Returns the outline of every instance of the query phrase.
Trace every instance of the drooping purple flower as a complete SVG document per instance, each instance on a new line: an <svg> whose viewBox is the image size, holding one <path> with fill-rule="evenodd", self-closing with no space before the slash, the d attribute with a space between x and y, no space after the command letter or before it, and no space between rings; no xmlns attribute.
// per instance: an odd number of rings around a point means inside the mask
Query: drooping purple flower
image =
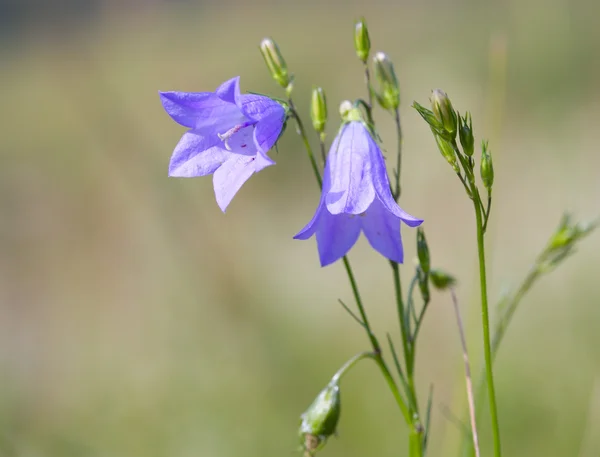
<svg viewBox="0 0 600 457"><path fill-rule="evenodd" d="M195 177L213 174L213 181L216 200L223 213L236 193L252 174L276 163L268 157L267 153L275 144L281 132L285 119L285 110L282 105L265 96L250 94L240 95L239 76L225 82L214 92L189 93L185 92L159 92L161 101L166 112L178 123L189 128L175 148L169 166L169 177Z"/></svg>
<svg viewBox="0 0 600 457"><path fill-rule="evenodd" d="M380 149L363 123L359 121L352 121L344 125L332 145L326 162L321 199L313 219L293 238L304 240L316 234L317 243L321 265L326 266L343 257L356 242L362 230L373 248L387 258L399 263L403 262L403 249L400 229L401 221L411 227L419 226L423 221L408 214L398 206L391 193L383 155Z"/></svg>

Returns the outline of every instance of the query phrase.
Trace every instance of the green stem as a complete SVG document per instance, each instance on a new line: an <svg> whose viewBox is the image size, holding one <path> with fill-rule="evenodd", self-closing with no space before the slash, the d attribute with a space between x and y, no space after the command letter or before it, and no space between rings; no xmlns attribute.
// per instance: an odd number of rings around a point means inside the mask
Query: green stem
<svg viewBox="0 0 600 457"><path fill-rule="evenodd" d="M487 282L485 260L485 253L483 224L481 210L480 196L477 188L473 182L471 183L477 227L477 238L479 265L479 269L481 296L482 322L484 351L486 376L489 398L490 415L491 417L495 457L501 457L501 450L500 433L497 408L492 365L493 363L492 356L490 330L487 291Z"/></svg>
<svg viewBox="0 0 600 457"><path fill-rule="evenodd" d="M403 350L406 367L406 378L408 389L409 401L411 416L409 424L410 428L409 437L409 457L420 457L423 455L422 440L423 431L419 416L419 410L414 379L414 360L412 356L412 344L410 340L411 339L403 303L399 264L392 261L390 263L393 271L395 292L397 305Z"/></svg>
<svg viewBox="0 0 600 457"><path fill-rule="evenodd" d="M306 131L300 117L298 114L294 104L290 96L288 100L290 112L295 119L298 127L298 132L302 139L305 147L316 179L320 188L322 188L322 180L318 165L315 158L307 136Z"/></svg>
<svg viewBox="0 0 600 457"><path fill-rule="evenodd" d="M397 201L400 197L401 191L400 180L402 160L402 148L403 138L400 117L399 109L396 107L395 114L395 120L397 136L397 162L395 174L395 186L393 195Z"/></svg>
<svg viewBox="0 0 600 457"><path fill-rule="evenodd" d="M492 197L491 190L488 190L487 208L484 214L484 218L483 231L485 235L485 231L486 233L490 212L491 211Z"/></svg>
<svg viewBox="0 0 600 457"><path fill-rule="evenodd" d="M362 352L357 354L346 362L335 374L330 381L333 383L338 383L341 379L356 363L365 358L375 358L376 354L372 352Z"/></svg>
<svg viewBox="0 0 600 457"><path fill-rule="evenodd" d="M364 62L365 80L366 84L368 93L368 100L369 108L371 111L373 106L372 99L372 91L370 77L369 67L367 62L366 61Z"/></svg>
<svg viewBox="0 0 600 457"><path fill-rule="evenodd" d="M324 169L326 162L326 154L325 139L325 135L326 134L322 133L319 136L319 140L321 155L322 163Z"/></svg>

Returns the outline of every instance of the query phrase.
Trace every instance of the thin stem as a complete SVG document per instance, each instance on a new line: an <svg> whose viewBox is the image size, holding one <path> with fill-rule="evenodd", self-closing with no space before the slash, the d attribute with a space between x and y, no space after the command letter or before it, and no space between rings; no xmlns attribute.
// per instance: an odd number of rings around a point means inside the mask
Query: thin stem
<svg viewBox="0 0 600 457"><path fill-rule="evenodd" d="M414 333L412 337L412 341L416 341L419 331L420 331L424 316L427 309L430 301L429 300L425 302L424 303L420 313L416 324Z"/></svg>
<svg viewBox="0 0 600 457"><path fill-rule="evenodd" d="M399 264L392 261L390 263L393 271L395 292L399 319L405 364L406 364L406 380L408 387L409 403L411 406L412 420L410 421L409 446L409 456L414 457L422 456L423 448L423 442L422 437L423 431L420 422L418 400L416 393L414 378L414 360L412 354L412 346L405 313L402 293Z"/></svg>
<svg viewBox="0 0 600 457"><path fill-rule="evenodd" d="M537 263L532 267L516 292L510 300L502 305L503 312L495 324L494 335L492 342L492 357L495 359L497 352L508 327L521 300L533 285L540 275L540 270Z"/></svg>
<svg viewBox="0 0 600 457"><path fill-rule="evenodd" d="M371 110L373 105L372 100L372 91L370 79L370 74L368 64L365 60L364 64L365 80L367 88L368 94L368 99L369 109Z"/></svg>
<svg viewBox="0 0 600 457"><path fill-rule="evenodd" d="M318 165L315 158L303 124L301 119L297 112L297 111L291 97L288 100L290 112L295 119L298 127L298 132L302 139L305 147L316 179L320 188L322 188L322 180Z"/></svg>
<svg viewBox="0 0 600 457"><path fill-rule="evenodd" d="M465 364L465 378L471 425L473 443L476 457L480 457L480 453L476 423L475 408L475 404L474 399L470 365L465 335L464 328L455 291L452 287L450 291L455 312L462 347L464 364Z"/></svg>
<svg viewBox="0 0 600 457"><path fill-rule="evenodd" d="M415 274L409 285L407 297L407 305L411 313L407 312L413 319L415 325L417 324L418 320L416 313L416 310L414 304L414 300L413 296L414 292L414 288L418 280L418 274ZM409 329L409 334L411 334L410 323L410 319L408 327Z"/></svg>
<svg viewBox="0 0 600 457"><path fill-rule="evenodd" d="M487 208L484 213L484 218L483 231L485 235L485 231L486 233L489 218L491 209L492 200L492 196L491 191L488 190L487 207Z"/></svg>
<svg viewBox="0 0 600 457"><path fill-rule="evenodd" d="M340 304L349 315L362 327L366 329L365 325L355 313L340 299L337 300Z"/></svg>
<svg viewBox="0 0 600 457"><path fill-rule="evenodd" d="M487 385L488 389L490 413L492 425L494 448L494 453L495 457L501 457L501 448L500 433L493 374L491 345L487 290L487 283L485 259L485 250L481 209L479 192L473 181L471 187L476 218L477 227L477 238L479 265L479 269L481 296L483 339Z"/></svg>
<svg viewBox="0 0 600 457"><path fill-rule="evenodd" d="M319 141L321 154L322 162L323 167L325 167L326 159L325 137L325 136L324 132L319 135Z"/></svg>
<svg viewBox="0 0 600 457"><path fill-rule="evenodd" d="M393 271L394 284L399 322L401 333L405 363L406 363L407 375L410 375L411 370L410 363L410 346L408 328L402 295L399 265L397 262L389 261Z"/></svg>
<svg viewBox="0 0 600 457"><path fill-rule="evenodd" d="M338 383L347 371L355 365L359 361L365 358L374 358L375 354L372 352L362 352L357 354L346 362L335 374L331 379L331 383Z"/></svg>
<svg viewBox="0 0 600 457"><path fill-rule="evenodd" d="M403 137L401 124L399 108L396 108L395 113L395 119L397 138L397 162L395 174L395 186L393 195L397 201L400 197L401 191L400 180L402 161L402 151Z"/></svg>

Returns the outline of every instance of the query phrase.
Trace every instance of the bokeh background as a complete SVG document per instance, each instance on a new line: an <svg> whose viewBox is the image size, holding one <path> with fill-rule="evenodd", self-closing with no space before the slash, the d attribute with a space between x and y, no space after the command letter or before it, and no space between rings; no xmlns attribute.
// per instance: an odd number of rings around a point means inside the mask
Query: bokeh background
<svg viewBox="0 0 600 457"><path fill-rule="evenodd" d="M298 417L343 361L369 345L362 332L335 301L352 298L341 264L320 269L314 241L294 241L291 236L310 219L319 197L307 159L293 128L289 128L273 156L278 163L250 179L224 215L214 202L211 179L167 179L168 158L184 130L163 113L157 90L211 91L231 76L242 75L242 90L283 95L268 75L257 47L264 35L276 38L296 79L295 100L305 115L313 83L326 88L332 114L341 100L365 96L361 67L353 52L353 20L365 14L375 50L385 50L395 62L402 89L405 136L403 208L424 219L434 265L456 274L475 373L481 357L474 223L469 200L437 150L426 125L409 106L414 99L426 104L431 88L446 89L459 111L472 110L477 138L489 138L496 168L495 201L487 239L492 303L522 278L566 209L587 220L600 214L600 157L597 138L600 115L600 5L593 0L292 2L288 1L1 1L0 11L0 456L50 456L173 457L288 456L296 451ZM600 236L593 234L574 257L539 283L523 304L501 350L496 367L502 431L506 456L598 456L600 451L600 293L598 283ZM431 456L457 456L461 428L452 417L464 414L464 379L458 337L448 295L435 294L423 331L418 356L418 381L423 403L430 384L434 385ZM377 370L364 361L343 381L340 435L321 452L327 456L406 455L405 427ZM376 331L397 334L389 265L361 240L350 254ZM413 270L415 231L403 228L407 258L403 276L408 282ZM380 110L376 114L384 142L394 145L393 122ZM485 450L490 448L489 420L482 414L479 423Z"/></svg>

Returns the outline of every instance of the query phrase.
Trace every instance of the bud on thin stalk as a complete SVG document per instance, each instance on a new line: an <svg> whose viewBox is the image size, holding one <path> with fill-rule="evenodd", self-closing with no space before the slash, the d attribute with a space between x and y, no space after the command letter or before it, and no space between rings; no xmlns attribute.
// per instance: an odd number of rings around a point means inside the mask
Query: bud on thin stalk
<svg viewBox="0 0 600 457"><path fill-rule="evenodd" d="M494 180L494 172L492 159L491 154L488 149L488 143L483 141L482 146L482 154L481 159L480 170L481 178L485 188L490 192L492 188Z"/></svg>
<svg viewBox="0 0 600 457"><path fill-rule="evenodd" d="M468 111L463 118L459 117L459 134L460 142L463 148L465 154L470 157L474 154L474 136L472 126L472 122L471 115Z"/></svg>
<svg viewBox="0 0 600 457"><path fill-rule="evenodd" d="M324 132L326 124L327 118L327 108L326 97L324 91L321 87L315 87L312 92L310 113L313 126L316 132L320 134Z"/></svg>
<svg viewBox="0 0 600 457"><path fill-rule="evenodd" d="M430 256L428 247L423 228L418 226L417 231L417 252L420 266L424 273L428 275L430 268Z"/></svg>
<svg viewBox="0 0 600 457"><path fill-rule="evenodd" d="M432 110L437 119L440 121L452 139L456 138L458 120L457 115L446 93L438 88L432 91L430 100L432 105Z"/></svg>
<svg viewBox="0 0 600 457"><path fill-rule="evenodd" d="M276 43L271 38L266 38L261 41L260 49L266 64L274 80L283 88L288 88L291 82L286 63Z"/></svg>
<svg viewBox="0 0 600 457"><path fill-rule="evenodd" d="M359 58L365 65L368 59L370 50L370 40L367 25L365 19L361 18L355 25L354 36L354 42L356 53Z"/></svg>
<svg viewBox="0 0 600 457"><path fill-rule="evenodd" d="M375 94L380 105L385 109L396 110L400 103L400 97L399 86L392 61L389 58L384 52L377 52L373 59L375 77L379 83L379 90Z"/></svg>

